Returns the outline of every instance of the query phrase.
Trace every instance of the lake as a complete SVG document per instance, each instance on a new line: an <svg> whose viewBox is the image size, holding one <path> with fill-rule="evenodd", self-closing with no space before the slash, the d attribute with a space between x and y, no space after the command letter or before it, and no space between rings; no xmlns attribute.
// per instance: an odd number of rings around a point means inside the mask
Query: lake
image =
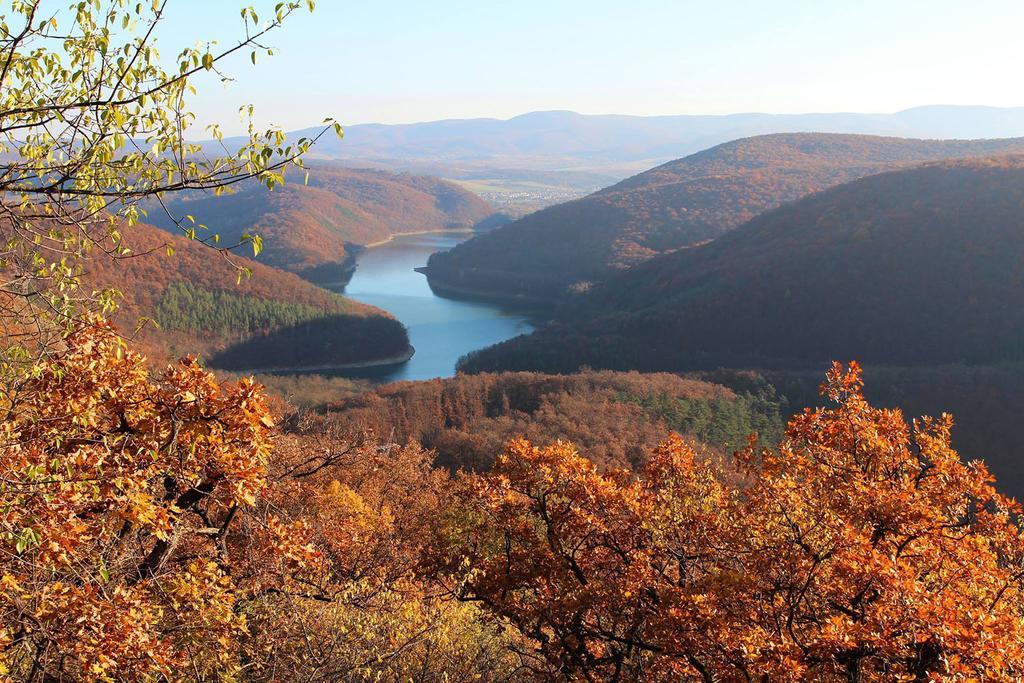
<svg viewBox="0 0 1024 683"><path fill-rule="evenodd" d="M387 310L406 326L415 354L409 361L399 366L362 370L357 375L383 382L426 379L454 376L456 361L467 353L534 330L529 311L495 304L457 300L440 297L432 292L425 276L413 270L425 265L430 254L449 249L469 238L470 234L436 233L399 236L390 242L368 249L358 256L356 272L343 291L349 298Z"/></svg>

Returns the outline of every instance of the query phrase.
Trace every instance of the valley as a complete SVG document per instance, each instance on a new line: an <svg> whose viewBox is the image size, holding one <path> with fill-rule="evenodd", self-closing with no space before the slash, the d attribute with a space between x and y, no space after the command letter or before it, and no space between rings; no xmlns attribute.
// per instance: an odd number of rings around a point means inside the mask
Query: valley
<svg viewBox="0 0 1024 683"><path fill-rule="evenodd" d="M586 2L417 2L13 0L0 6L0 683L1012 683L1024 681L1024 110L1019 94L1021 2Z"/></svg>
<svg viewBox="0 0 1024 683"><path fill-rule="evenodd" d="M344 295L344 300L310 284L310 294L290 294L288 312L272 300L260 299L265 322L253 322L256 309L228 287L201 296L194 284L171 282L160 297L126 303L124 315L154 311L161 330L143 330L139 339L148 348L178 349L200 329L210 366L228 371L265 373L290 399L318 409L388 382L414 383L465 373L496 373L497 382L516 381L514 372L563 373L578 378L592 368L619 372L672 373L738 391L768 391L780 401L778 411L815 402L814 380L833 357L865 362L874 400L917 407L922 413L954 408L960 417L956 441L973 453L983 453L1007 487L1024 490L1024 455L1006 434L1010 422L995 408L979 413L991 393L1000 395L999 406L1024 404L1024 393L1013 389L1023 348L1017 300L1020 265L1016 211L1024 143L1020 140L937 141L810 133L741 139L654 168L585 197L542 208L510 224L491 226L499 212L469 190L491 197L507 192L548 191L533 182L506 187L500 179L455 182L326 165L314 168L309 185L287 184L271 193L257 193L257 187L216 199L198 197L178 202L233 238L255 229L268 233L262 260ZM316 290L327 308L315 314L306 302ZM336 422L356 403L333 407ZM535 441L556 437L558 429L534 433ZM338 310L358 311L357 317L331 318ZM630 381L658 383L652 373ZM425 440L425 432L409 432L407 439ZM331 263L345 263L331 278ZM253 275L274 280L267 269ZM758 378L752 386L742 372Z"/></svg>
<svg viewBox="0 0 1024 683"><path fill-rule="evenodd" d="M279 394L316 410L330 409L337 425L359 404L346 398L398 381L415 396L422 381L469 382L450 378L458 371L491 378L517 395L526 390L518 373L554 373L581 380L592 369L634 373L631 392L666 372L731 391L773 395L778 415L815 401L815 380L834 357L865 362L872 399L934 413L952 407L960 417L955 443L986 458L1009 490L1024 490L1024 453L1007 437L1011 420L989 404L1024 405L1024 395L1011 380L1024 353L1017 316L1021 252L1016 212L1020 202L1022 140L938 141L815 133L771 135L733 141L645 171L593 194L543 208L495 228L500 212L470 190L492 199L504 193L547 192L553 186L493 178L458 182L325 165L314 167L308 185L289 183L269 194L250 187L222 198L187 197L173 206L223 230L228 240L256 230L268 235L261 267L233 293L227 267L214 288L175 275L162 292L125 302L121 320L152 313L161 328L142 329L138 341L160 358L199 341L211 367L236 373L259 372ZM541 443L569 434L533 409L523 418L517 408L507 416ZM146 276L141 259L119 273L124 290ZM599 421L596 412L572 438L601 453L601 446L584 434ZM204 247L170 236L188 264ZM441 432L409 431L404 439L446 444ZM155 248L157 236L141 232L145 249Z"/></svg>
<svg viewBox="0 0 1024 683"><path fill-rule="evenodd" d="M405 326L415 353L409 360L393 366L348 374L372 378L376 382L419 380L451 376L459 359L468 353L532 331L538 313L496 304L446 298L433 293L424 275L414 270L424 265L431 254L450 249L468 238L467 234L423 233L401 235L366 250L357 256L355 274L343 289L344 294L355 301L387 311Z"/></svg>

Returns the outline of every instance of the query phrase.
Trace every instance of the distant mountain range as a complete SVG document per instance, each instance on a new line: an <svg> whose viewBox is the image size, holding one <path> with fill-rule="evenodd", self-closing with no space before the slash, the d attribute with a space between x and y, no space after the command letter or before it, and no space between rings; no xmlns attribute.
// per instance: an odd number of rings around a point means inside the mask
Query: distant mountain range
<svg viewBox="0 0 1024 683"><path fill-rule="evenodd" d="M588 115L567 111L532 112L509 119L458 119L398 125L368 124L346 126L343 141L325 136L312 152L314 157L337 159L367 159L405 161L483 160L496 157L546 159L556 167L564 165L567 158L598 160L610 162L664 160L679 157L733 139L769 133L796 132L827 132L869 134L919 138L968 139L1024 136L1024 108L1001 108L977 106L924 106L889 114L834 113L790 114L745 113L726 115L635 116L617 115ZM319 129L312 128L294 133L307 135Z"/></svg>
<svg viewBox="0 0 1024 683"><path fill-rule="evenodd" d="M353 167L369 167L431 175L457 180L503 210L518 215L584 195L659 164L735 139L771 133L825 132L936 139L974 139L1024 136L1024 108L1002 108L978 106L924 106L889 114L835 113L787 114L744 113L725 115L641 116L580 114L569 111L531 112L509 119L457 119L408 124L363 124L346 126L344 140L325 135L311 152L309 159L335 160ZM314 127L289 133L290 137L308 136L321 129ZM228 139L228 146L241 141Z"/></svg>

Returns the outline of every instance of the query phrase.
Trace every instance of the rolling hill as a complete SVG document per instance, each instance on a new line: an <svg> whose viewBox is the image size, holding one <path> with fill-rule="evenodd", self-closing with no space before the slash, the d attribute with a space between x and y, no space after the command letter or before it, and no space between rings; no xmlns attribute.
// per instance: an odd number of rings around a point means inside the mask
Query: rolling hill
<svg viewBox="0 0 1024 683"><path fill-rule="evenodd" d="M645 116L582 114L570 111L535 111L504 120L492 118L457 119L397 124L370 123L346 126L343 141L326 135L311 152L309 157L337 161L353 167L369 167L443 177L459 182L516 217L547 206L579 198L656 165L738 138L775 133L820 132L942 139L1002 138L1024 136L1024 107L920 106L895 113L846 113L689 115ZM293 137L314 135L319 127L292 132Z"/></svg>
<svg viewBox="0 0 1024 683"><path fill-rule="evenodd" d="M1024 451L1019 438L1019 417L1024 401L1024 159L1016 156L993 159L949 161L862 178L763 214L710 244L656 257L612 279L563 308L560 321L538 332L482 351L460 364L463 371L535 370L566 373L581 367L674 371L727 367L761 368L765 377L792 406L813 404L822 373L831 359L865 362L868 399L881 405L904 406L910 416L951 412L957 421L953 442L965 459L982 458L991 466L1004 490L1019 497L1024 489ZM701 376L720 382L714 372Z"/></svg>
<svg viewBox="0 0 1024 683"><path fill-rule="evenodd" d="M236 192L216 197L211 194L190 193L166 202L170 213L178 218L189 215L218 235L222 244L235 244L245 233L262 235L265 249L259 258L261 262L299 275L306 279L325 284L343 282L351 269L353 246L380 242L400 233L454 229L467 230L496 218L494 209L476 195L453 184L436 178L363 169L359 170L321 164L312 168L307 186L298 174L290 173L285 184L269 192L261 185L252 183L241 186ZM151 206L150 217L158 226L175 231L179 230L161 209Z"/></svg>
<svg viewBox="0 0 1024 683"><path fill-rule="evenodd" d="M789 365L847 357L874 364L927 365L1024 360L1024 157L1012 155L985 159L950 161L871 176L836 187L766 213L708 244L663 255L624 273L566 306L559 322L531 337L522 337L484 351L464 365L471 369L571 369L581 366L673 371L700 367Z"/></svg>
<svg viewBox="0 0 1024 683"><path fill-rule="evenodd" d="M582 289L657 255L714 239L765 211L823 189L889 169L934 160L1024 151L1024 139L961 141L940 141L813 133L772 135L736 140L654 168L584 198L544 209L432 257L426 269L432 285L441 292L478 294L484 296L556 299L575 289Z"/></svg>
<svg viewBox="0 0 1024 683"><path fill-rule="evenodd" d="M410 349L405 328L384 311L341 297L293 275L238 256L228 260L207 247L142 223L124 231L134 255L116 260L100 253L86 260L83 282L87 289L112 287L124 294L114 320L130 335L142 316L154 319L160 326L145 325L134 337L153 362L162 362L189 353L201 355L212 367L235 370L266 369L370 363L407 355ZM249 266L253 275L238 282L238 266ZM173 255L167 254L166 245L173 247Z"/></svg>

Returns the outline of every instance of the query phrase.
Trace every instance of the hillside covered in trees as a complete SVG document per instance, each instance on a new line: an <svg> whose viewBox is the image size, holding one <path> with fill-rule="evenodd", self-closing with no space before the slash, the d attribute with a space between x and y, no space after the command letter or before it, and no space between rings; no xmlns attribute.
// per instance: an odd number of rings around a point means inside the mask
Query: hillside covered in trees
<svg viewBox="0 0 1024 683"><path fill-rule="evenodd" d="M653 370L676 370L727 365L759 366L855 357L874 364L924 365L1020 360L1024 351L1024 287L1024 159L1006 156L979 160L952 161L877 175L843 185L764 214L709 244L652 259L580 297L564 309L559 323L531 337L520 338L483 352L465 364L466 369L524 369L563 370L583 366Z"/></svg>
<svg viewBox="0 0 1024 683"><path fill-rule="evenodd" d="M582 372L568 376L521 373L459 375L453 378L394 384L331 404L326 415L314 417L301 430L311 434L327 430L355 433L368 431L400 443L414 442L436 451L439 464L454 469L489 470L494 458L511 439L525 437L540 445L569 440L587 451L589 457L601 467L637 468L669 432L675 432L721 456L746 445L749 434L756 433L767 443L779 440L787 410L765 382L754 381L734 391L718 384L666 374L603 372Z"/></svg>
<svg viewBox="0 0 1024 683"><path fill-rule="evenodd" d="M429 260L428 275L433 286L441 291L466 292L498 297L557 298L662 253L712 240L765 211L843 182L902 166L943 159L1024 151L1024 140L937 141L836 134L802 133L761 136L732 141L655 168L581 199L553 206L477 237Z"/></svg>
<svg viewBox="0 0 1024 683"><path fill-rule="evenodd" d="M475 225L480 203L437 180L326 168L310 186L281 184L322 136L344 134L333 120L295 142L242 107L244 138L226 146L218 124L208 126L218 150L185 139L208 114L198 87L232 82L231 57L300 53L293 90L258 79L286 120L311 108L306 93L386 96L389 67L400 67L402 119L427 104L423 92L442 92L450 108L466 100L457 80L442 89L423 46L471 51L479 74L524 66L522 28L563 38L565 26L550 12L497 12L510 26L448 21L449 6L360 5L347 42L336 2L294 42L278 48L277 28L316 8L314 0L275 0L272 11L243 6L238 27L172 44L183 24L212 27L223 3L18 0L0 10L0 584L0 683L1015 683L1024 679L1024 507L1011 496L1024 492L1020 421L1024 401L1024 155L954 160L847 181L880 165L901 165L913 150L1003 148L1016 141L953 144L802 135L744 141L717 151L685 181L671 169L623 184L608 207L605 237L555 269L568 281L587 259L615 275L564 298L554 326L466 359L462 366L537 364L573 373L485 372L389 385L302 373L403 362L412 336L432 371L403 367L389 377L451 373L455 349L480 347L484 325L500 320L508 331L544 324L503 307L463 303L439 309L415 270L452 236L403 241L363 259L351 294L394 310L407 324L316 285L344 275L350 243L383 239L399 230ZM475 130L486 150L599 156L625 144L646 155L667 121L546 113L495 126L475 121L370 128L366 148L461 160L460 131ZM605 83L624 62L625 49L607 50L599 26L623 33L628 24L596 15L579 26L611 60L603 70L575 41L560 47ZM138 221L166 201L190 224L222 220L220 249ZM765 56L777 34L751 12L751 33L732 20L727 28ZM573 65L544 51L520 74L560 78ZM758 123L765 115L685 118L706 130ZM725 85L733 41L699 70ZM280 269L235 253L237 240L259 255L262 232ZM649 209L694 197L681 224ZM942 120L945 109L870 119ZM771 209L789 195L845 180L843 184ZM695 7L658 26L673 38ZM773 19L801 29L803 18L771 9ZM641 28L660 16L626 7ZM216 209L208 194L238 188ZM869 49L890 59L880 33ZM463 36L498 46L486 55ZM731 232L722 226L768 209ZM343 43L360 62L329 52ZM907 29L890 21L903 47Z"/></svg>
<svg viewBox="0 0 1024 683"><path fill-rule="evenodd" d="M711 243L651 259L564 305L560 320L532 335L511 340L465 359L461 368L470 371L529 370L566 373L582 366L653 371L684 371L723 366L767 369L770 382L796 406L812 399L816 377L831 358L864 358L870 378L871 397L884 404L912 406L918 412L952 411L959 416L958 445L974 456L987 458L1012 491L1024 490L1023 453L1015 439L1015 410L1024 400L1019 383L1024 324L1024 264L1024 166L1019 156L944 162L855 180L767 213Z"/></svg>
<svg viewBox="0 0 1024 683"><path fill-rule="evenodd" d="M341 297L293 275L235 255L225 258L206 246L144 224L133 226L127 242L133 251L127 257L112 257L99 252L84 262L84 286L114 287L122 294L115 318L127 335L132 333L141 318L151 318L157 325L147 324L135 335L137 343L158 361L196 353L215 366L230 369L258 369L370 362L406 354L410 348L404 326L382 310ZM246 266L253 272L248 278L238 270Z"/></svg>
<svg viewBox="0 0 1024 683"><path fill-rule="evenodd" d="M265 250L257 260L325 285L345 281L350 271L353 247L380 242L400 233L441 230L469 230L480 224L489 225L499 220L493 208L476 195L452 183L437 178L364 169L351 169L323 163L312 166L307 185L301 172L289 172L285 183L269 191L257 183L244 183L232 193L220 195L196 192L179 195L165 203L171 216L192 228L188 216L209 229L196 231L199 238L217 234L223 244L235 244L246 234L257 234L264 238ZM150 208L150 217L159 227L181 232L160 206Z"/></svg>

